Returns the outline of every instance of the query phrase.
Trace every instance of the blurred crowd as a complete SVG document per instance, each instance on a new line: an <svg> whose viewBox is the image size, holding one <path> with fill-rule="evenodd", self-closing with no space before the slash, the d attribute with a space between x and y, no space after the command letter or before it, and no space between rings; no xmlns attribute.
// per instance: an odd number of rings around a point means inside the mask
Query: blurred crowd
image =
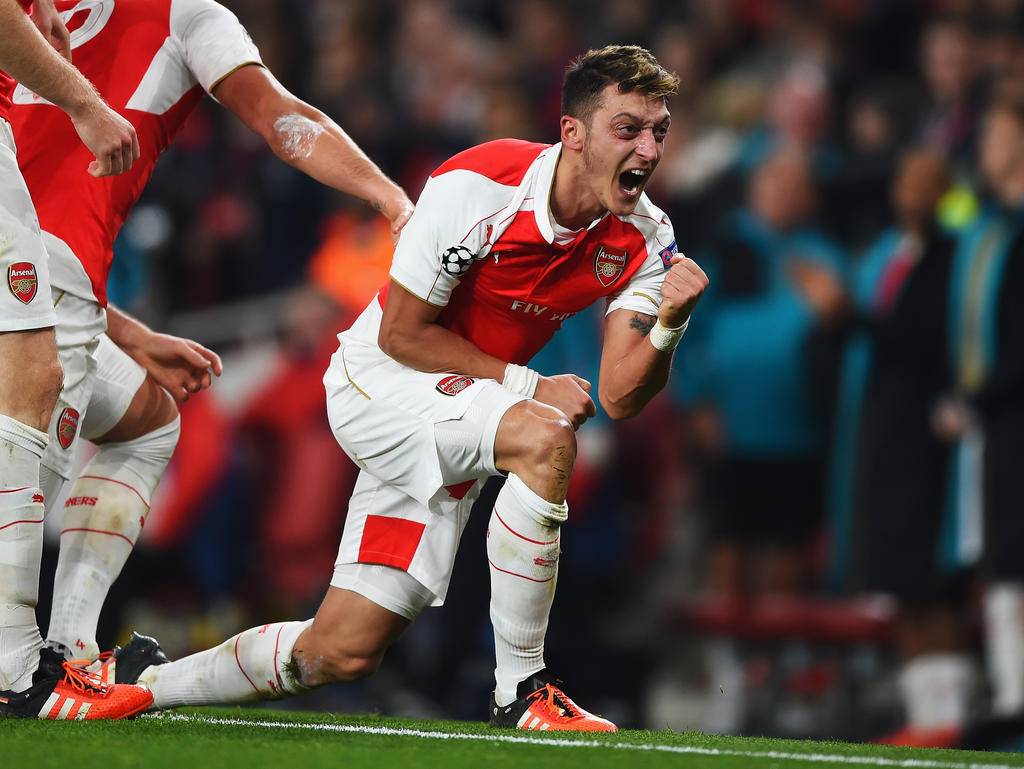
<svg viewBox="0 0 1024 769"><path fill-rule="evenodd" d="M1024 520L1015 501L1024 427L1024 255L1014 258L1024 226L1024 3L1019 0L515 0L251 0L231 3L272 69L292 91L329 113L415 199L428 173L455 151L499 136L556 142L562 73L571 56L610 42L643 44L681 78L664 157L646 192L673 220L679 248L705 268L712 282L678 351L672 384L641 416L620 424L599 416L583 427L549 643L549 659L593 708L626 726L869 738L904 729L893 739L938 743L982 717L1012 717L1024 713ZM128 625L157 635L171 654L205 647L260 618L311 614L329 579L354 473L325 423L321 377L340 331L385 281L391 252L387 224L364 204L340 199L279 161L235 119L206 99L162 162L119 242L111 299L159 327L186 328L225 354L224 380L184 405L182 439L138 549L100 625L110 641ZM447 606L427 611L368 682L314 695L298 705L476 718L493 680L481 515L466 531ZM596 380L602 319L599 312L574 317L533 364L544 373L572 372ZM247 321L272 296L274 323Z"/></svg>

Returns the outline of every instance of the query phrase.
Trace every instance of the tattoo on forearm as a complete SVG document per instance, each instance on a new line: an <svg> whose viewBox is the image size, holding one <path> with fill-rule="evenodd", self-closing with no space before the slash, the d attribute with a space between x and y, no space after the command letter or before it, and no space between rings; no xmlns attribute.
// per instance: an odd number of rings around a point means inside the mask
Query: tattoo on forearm
<svg viewBox="0 0 1024 769"><path fill-rule="evenodd" d="M630 321L630 327L638 331L643 336L647 336L655 324L655 319L649 316L635 313Z"/></svg>

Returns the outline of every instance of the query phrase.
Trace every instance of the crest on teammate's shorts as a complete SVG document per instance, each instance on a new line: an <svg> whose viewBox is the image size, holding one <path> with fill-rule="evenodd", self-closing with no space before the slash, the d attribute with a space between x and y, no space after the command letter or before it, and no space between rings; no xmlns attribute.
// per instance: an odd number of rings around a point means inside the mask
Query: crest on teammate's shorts
<svg viewBox="0 0 1024 769"><path fill-rule="evenodd" d="M474 383L474 379L465 376L457 375L451 375L444 378L437 383L436 388L440 393L450 396L454 396L467 388Z"/></svg>
<svg viewBox="0 0 1024 769"><path fill-rule="evenodd" d="M628 256L628 252L612 249L605 245L600 245L597 250L594 260L595 275L601 284L606 287L611 286L623 272Z"/></svg>
<svg viewBox="0 0 1024 769"><path fill-rule="evenodd" d="M24 304L29 304L36 296L38 285L38 279L35 267L31 262L18 262L9 266L7 274L8 287L13 295Z"/></svg>
<svg viewBox="0 0 1024 769"><path fill-rule="evenodd" d="M66 450L72 445L79 423L80 415L78 411L69 407L65 407L61 412L57 422L56 433L58 441L61 447Z"/></svg>

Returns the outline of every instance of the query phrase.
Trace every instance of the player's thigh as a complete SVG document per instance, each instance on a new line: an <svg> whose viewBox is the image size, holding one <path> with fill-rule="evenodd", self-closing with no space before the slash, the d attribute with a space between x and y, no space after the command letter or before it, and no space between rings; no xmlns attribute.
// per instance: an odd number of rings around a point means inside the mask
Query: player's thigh
<svg viewBox="0 0 1024 769"><path fill-rule="evenodd" d="M148 377L144 369L119 348L104 334L100 338L95 355L97 365L92 393L82 430L83 437L95 442L106 442L131 440L172 422L178 413L173 400L152 378Z"/></svg>
<svg viewBox="0 0 1024 769"><path fill-rule="evenodd" d="M374 349L363 347L342 347L335 355L325 377L329 423L341 447L361 469L426 505L445 487L498 473L494 461L494 441L502 416L523 398L490 379L478 380L453 374L419 372L403 366Z"/></svg>

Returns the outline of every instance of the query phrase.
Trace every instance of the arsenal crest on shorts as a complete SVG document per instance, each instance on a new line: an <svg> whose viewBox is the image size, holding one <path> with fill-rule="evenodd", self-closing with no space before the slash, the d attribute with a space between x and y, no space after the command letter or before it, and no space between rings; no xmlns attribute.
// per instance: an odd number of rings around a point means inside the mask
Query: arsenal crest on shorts
<svg viewBox="0 0 1024 769"><path fill-rule="evenodd" d="M66 407L61 411L56 428L56 433L58 441L61 447L66 450L72 445L78 427L80 416L78 411L70 407Z"/></svg>
<svg viewBox="0 0 1024 769"><path fill-rule="evenodd" d="M465 376L457 375L451 375L444 378L437 383L436 388L440 393L450 396L454 396L474 383L474 379Z"/></svg>
<svg viewBox="0 0 1024 769"><path fill-rule="evenodd" d="M595 274L600 283L606 287L611 286L623 272L629 254L624 251L612 249L605 245L600 245L595 255L594 264Z"/></svg>
<svg viewBox="0 0 1024 769"><path fill-rule="evenodd" d="M12 294L24 304L29 304L36 296L38 285L38 278L34 264L27 262L13 263L8 269L7 278L9 288Z"/></svg>

